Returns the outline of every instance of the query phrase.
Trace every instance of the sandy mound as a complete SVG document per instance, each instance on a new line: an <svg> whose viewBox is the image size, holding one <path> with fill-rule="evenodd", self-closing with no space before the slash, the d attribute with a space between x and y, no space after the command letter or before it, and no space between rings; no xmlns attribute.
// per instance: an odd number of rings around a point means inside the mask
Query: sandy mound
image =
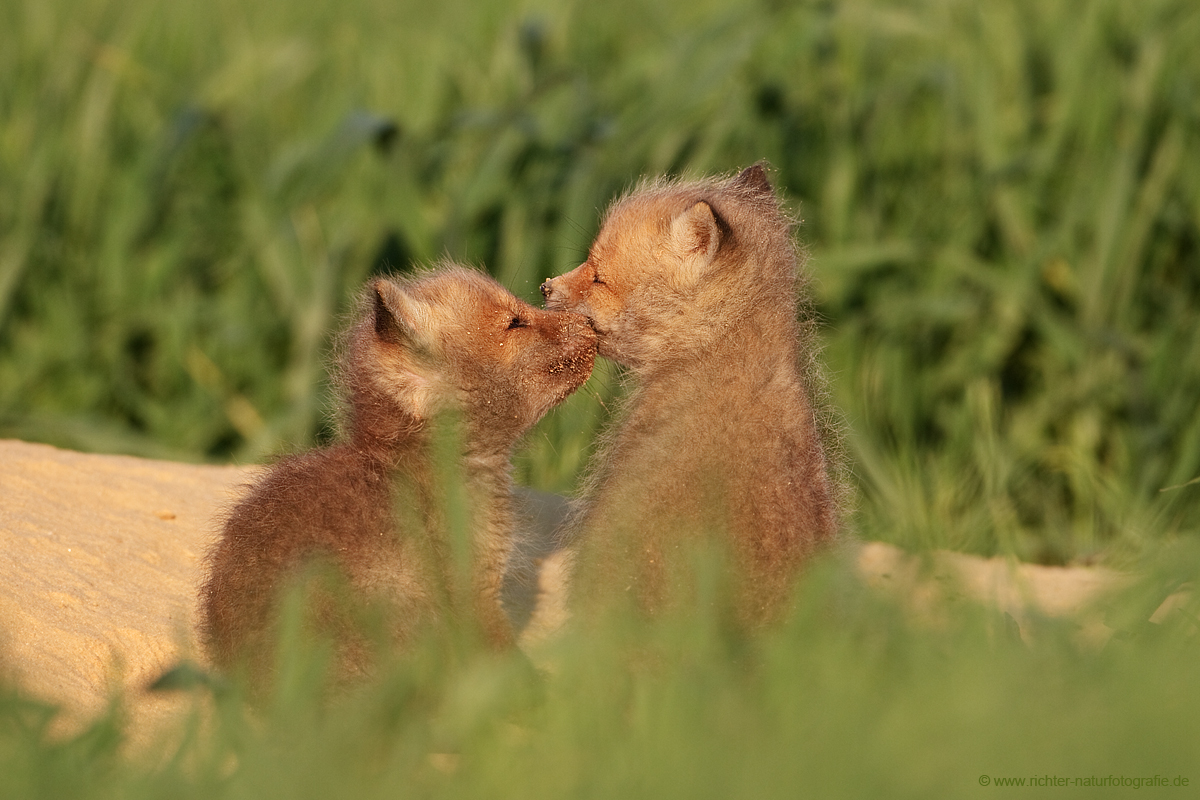
<svg viewBox="0 0 1200 800"><path fill-rule="evenodd" d="M1132 582L1132 576L1100 567L1052 567L1021 563L1000 557L988 559L946 551L936 551L919 556L909 555L888 544L873 542L862 545L855 558L855 566L866 584L898 597L918 621L938 625L944 621L947 610L955 604L967 601L996 609L1008 615L1023 640L1032 641L1034 626L1031 617L1069 618L1079 626L1079 639L1082 644L1097 646L1105 643L1113 632L1103 621L1101 602L1108 595Z"/></svg>
<svg viewBox="0 0 1200 800"><path fill-rule="evenodd" d="M181 658L194 654L194 609L202 558L217 532L216 516L254 476L258 468L197 466L120 456L86 455L18 441L0 441L0 664L24 691L64 708L63 726L71 727L104 709L115 689L138 701L134 713L158 716L170 710L171 697L146 698L144 686ZM1004 609L1020 623L1032 609L1054 617L1075 614L1124 580L1119 574L1097 568L1046 568L945 553L919 559L874 542L857 550L856 564L866 583L901 593L926 611L949 597L965 597ZM553 549L541 540L553 526L544 522L524 548L535 564ZM561 499L550 496L551 505L530 513L561 512Z"/></svg>
<svg viewBox="0 0 1200 800"><path fill-rule="evenodd" d="M255 468L197 466L118 456L87 455L19 441L0 441L0 661L10 677L29 693L63 706L74 718L86 718L105 707L111 691L122 685L135 692L190 650L195 595L202 557L216 533L214 516L255 473Z"/></svg>

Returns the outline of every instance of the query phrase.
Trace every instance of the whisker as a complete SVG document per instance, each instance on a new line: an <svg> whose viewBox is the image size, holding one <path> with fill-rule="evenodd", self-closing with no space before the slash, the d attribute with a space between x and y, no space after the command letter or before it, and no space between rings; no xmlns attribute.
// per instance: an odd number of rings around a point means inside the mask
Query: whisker
<svg viewBox="0 0 1200 800"><path fill-rule="evenodd" d="M584 385L583 390L593 398L604 409L606 413L611 413L598 390L594 388Z"/></svg>

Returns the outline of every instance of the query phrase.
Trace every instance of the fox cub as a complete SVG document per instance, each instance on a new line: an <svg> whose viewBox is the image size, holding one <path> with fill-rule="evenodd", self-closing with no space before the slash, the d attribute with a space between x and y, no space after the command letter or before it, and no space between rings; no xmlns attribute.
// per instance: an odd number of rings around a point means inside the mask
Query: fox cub
<svg viewBox="0 0 1200 800"><path fill-rule="evenodd" d="M200 592L200 639L212 661L223 667L246 666L257 676L268 671L282 586L315 563L332 568L353 601L385 609L389 638L402 647L421 627L453 621L475 625L492 646L505 647L514 637L500 600L514 527L510 458L518 438L550 409L580 386L592 372L596 336L582 316L529 307L482 273L452 265L408 280L376 279L365 290L359 321L348 331L340 377L348 399L345 442L279 460L227 515L220 540L207 558L208 576ZM471 540L470 586L452 594L454 562L446 505L444 441L461 446L450 456L463 479ZM333 637L339 648L339 673L350 677L370 667L364 645L329 591L312 602L315 625ZM446 411L457 416L459 439L439 438L433 421Z"/></svg>
<svg viewBox="0 0 1200 800"><path fill-rule="evenodd" d="M820 545L834 538L838 525L839 488L831 472L814 393L822 384L806 309L805 291L790 225L760 164L728 179L652 182L613 203L583 265L542 285L547 308L584 313L598 334L598 353L626 366L633 383L620 420L598 457L574 525L582 535L572 592L583 605L626 594L647 610L663 604L672 579L688 569L685 543L703 538L724 549L734 565L735 607L741 623L756 625L780 614L800 564Z"/></svg>

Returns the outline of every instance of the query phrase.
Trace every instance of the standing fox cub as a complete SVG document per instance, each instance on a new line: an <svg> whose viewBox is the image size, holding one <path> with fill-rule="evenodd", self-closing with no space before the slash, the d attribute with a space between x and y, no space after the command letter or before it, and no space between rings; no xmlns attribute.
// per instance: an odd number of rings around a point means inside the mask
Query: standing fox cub
<svg viewBox="0 0 1200 800"><path fill-rule="evenodd" d="M584 606L627 592L645 609L663 604L672 577L687 569L687 543L711 534L735 564L736 612L743 623L754 625L779 615L800 565L818 546L833 539L838 525L838 488L832 476L809 381L820 378L809 326L798 321L803 286L790 226L760 164L730 179L652 183L615 202L583 265L542 285L548 308L579 312L588 317L599 337L599 353L628 367L634 384L621 422L600 455L574 525L582 536L573 592Z"/></svg>
<svg viewBox="0 0 1200 800"><path fill-rule="evenodd" d="M219 667L247 666L256 677L268 671L281 588L315 564L333 568L354 602L385 610L390 639L401 646L421 628L453 618L476 626L492 646L507 646L514 636L501 604L501 587L514 528L510 458L518 437L590 376L596 347L594 334L582 316L532 308L480 273L454 266L407 280L376 279L365 292L361 317L348 334L341 377L349 399L346 442L280 460L228 514L221 539L208 557L208 577L200 592L201 641ZM470 579L456 604L453 586L455 563L447 506L445 442L461 446L449 457L464 483L470 536ZM338 643L340 673L352 676L368 666L364 645L329 587L311 598L315 624ZM458 440L435 433L434 417L447 410L461 422Z"/></svg>

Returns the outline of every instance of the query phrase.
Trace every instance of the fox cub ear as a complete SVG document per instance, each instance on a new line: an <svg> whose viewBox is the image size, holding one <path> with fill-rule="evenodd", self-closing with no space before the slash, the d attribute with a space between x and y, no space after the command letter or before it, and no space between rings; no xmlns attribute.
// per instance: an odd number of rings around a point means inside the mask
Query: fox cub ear
<svg viewBox="0 0 1200 800"><path fill-rule="evenodd" d="M428 332L432 314L425 303L413 297L400 286L385 279L376 279L371 286L373 302L374 332L378 341L401 346L400 355L388 377L387 388L396 394L407 409L419 418L426 418L435 406L438 394L436 373L426 366L422 355L427 353L428 343L423 331Z"/></svg>
<svg viewBox="0 0 1200 800"><path fill-rule="evenodd" d="M390 281L378 278L373 284L372 289L374 304L374 325L376 336L382 341L400 345L417 345L420 341L418 331L427 328L428 311L422 304L411 297L400 287Z"/></svg>
<svg viewBox="0 0 1200 800"><path fill-rule="evenodd" d="M693 281L697 280L715 257L721 244L722 227L709 204L701 200L672 220L670 234L675 251L683 257L684 274L680 276Z"/></svg>
<svg viewBox="0 0 1200 800"><path fill-rule="evenodd" d="M731 186L753 194L772 194L773 190L767 177L763 162L759 162L745 169L733 179Z"/></svg>

